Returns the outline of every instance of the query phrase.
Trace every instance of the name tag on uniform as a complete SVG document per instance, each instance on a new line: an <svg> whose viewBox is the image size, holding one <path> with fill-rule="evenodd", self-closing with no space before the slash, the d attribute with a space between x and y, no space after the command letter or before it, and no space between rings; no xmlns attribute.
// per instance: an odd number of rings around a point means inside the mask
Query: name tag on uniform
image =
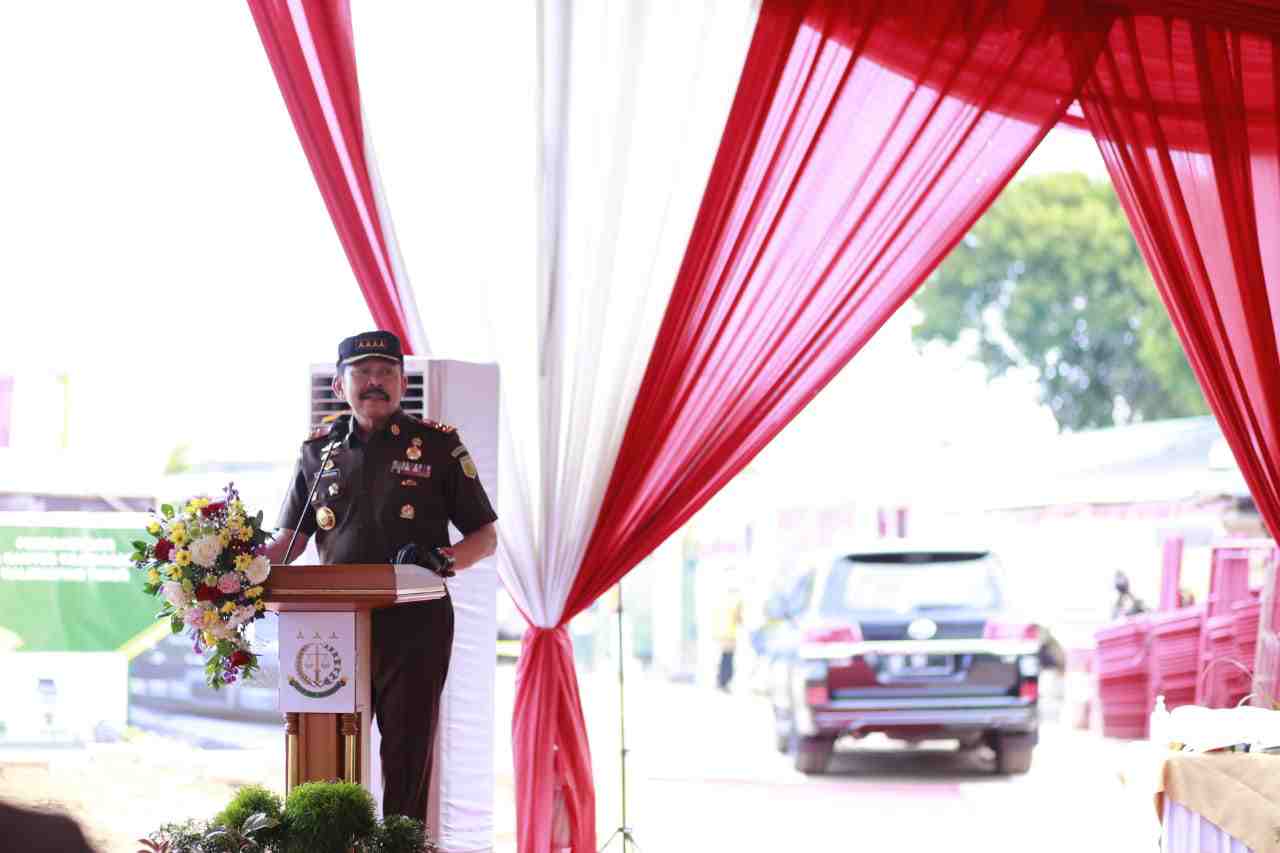
<svg viewBox="0 0 1280 853"><path fill-rule="evenodd" d="M429 478L431 475L431 465L400 460L396 460L391 463L391 470L393 474L422 478Z"/></svg>

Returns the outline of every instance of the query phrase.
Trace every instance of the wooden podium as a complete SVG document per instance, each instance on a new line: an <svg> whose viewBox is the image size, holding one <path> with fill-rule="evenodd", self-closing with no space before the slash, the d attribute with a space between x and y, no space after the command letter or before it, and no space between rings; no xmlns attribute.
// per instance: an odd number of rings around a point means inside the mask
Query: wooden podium
<svg viewBox="0 0 1280 853"><path fill-rule="evenodd" d="M446 594L443 578L417 565L368 564L273 566L263 594L267 609L280 614L280 708L285 712L286 792L304 782L337 779L359 783L368 789L376 756L371 755L372 696L371 690L372 611L379 608L438 599ZM315 640L285 660L286 633L304 643L313 632L306 626L343 613L351 623L352 637L324 636L314 630ZM307 710L308 704L330 706L342 703L342 710ZM355 650L351 660L344 659L334 644Z"/></svg>

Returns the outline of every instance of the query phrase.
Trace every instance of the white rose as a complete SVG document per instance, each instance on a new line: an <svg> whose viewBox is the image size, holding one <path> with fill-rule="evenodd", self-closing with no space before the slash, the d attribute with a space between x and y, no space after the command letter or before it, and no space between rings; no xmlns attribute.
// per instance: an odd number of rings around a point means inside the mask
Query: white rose
<svg viewBox="0 0 1280 853"><path fill-rule="evenodd" d="M172 605L177 609L185 608L190 602L190 597L183 587L181 583L174 581L168 581L163 584L161 588L163 597Z"/></svg>
<svg viewBox="0 0 1280 853"><path fill-rule="evenodd" d="M252 585L259 585L266 581L270 572L270 560L265 556L261 555L254 558L248 567L244 572Z"/></svg>
<svg viewBox="0 0 1280 853"><path fill-rule="evenodd" d="M221 541L216 535L203 536L191 544L190 549L192 560L198 565L207 569L213 568L223 548Z"/></svg>

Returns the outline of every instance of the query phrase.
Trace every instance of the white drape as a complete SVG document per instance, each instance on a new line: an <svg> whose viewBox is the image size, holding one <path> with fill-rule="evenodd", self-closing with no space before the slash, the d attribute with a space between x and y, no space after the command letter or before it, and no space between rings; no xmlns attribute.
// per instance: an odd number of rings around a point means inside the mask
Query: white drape
<svg viewBox="0 0 1280 853"><path fill-rule="evenodd" d="M759 7L749 0L572 2L545 0L539 4L539 257L536 302L531 313L503 310L499 298L490 302L504 383L504 473L510 489L503 497L499 574L516 603L536 626L557 625L598 512L641 379L680 264L741 71Z"/></svg>

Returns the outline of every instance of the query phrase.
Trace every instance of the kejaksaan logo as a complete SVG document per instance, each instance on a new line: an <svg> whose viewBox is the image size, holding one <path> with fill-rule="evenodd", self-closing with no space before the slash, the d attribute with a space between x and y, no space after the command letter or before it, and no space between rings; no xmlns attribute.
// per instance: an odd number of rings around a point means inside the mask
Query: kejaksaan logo
<svg viewBox="0 0 1280 853"><path fill-rule="evenodd" d="M315 699L326 698L333 695L348 683L343 670L343 664L339 651L332 645L323 641L308 643L302 646L295 657L293 674L289 678L287 683L304 696Z"/></svg>

